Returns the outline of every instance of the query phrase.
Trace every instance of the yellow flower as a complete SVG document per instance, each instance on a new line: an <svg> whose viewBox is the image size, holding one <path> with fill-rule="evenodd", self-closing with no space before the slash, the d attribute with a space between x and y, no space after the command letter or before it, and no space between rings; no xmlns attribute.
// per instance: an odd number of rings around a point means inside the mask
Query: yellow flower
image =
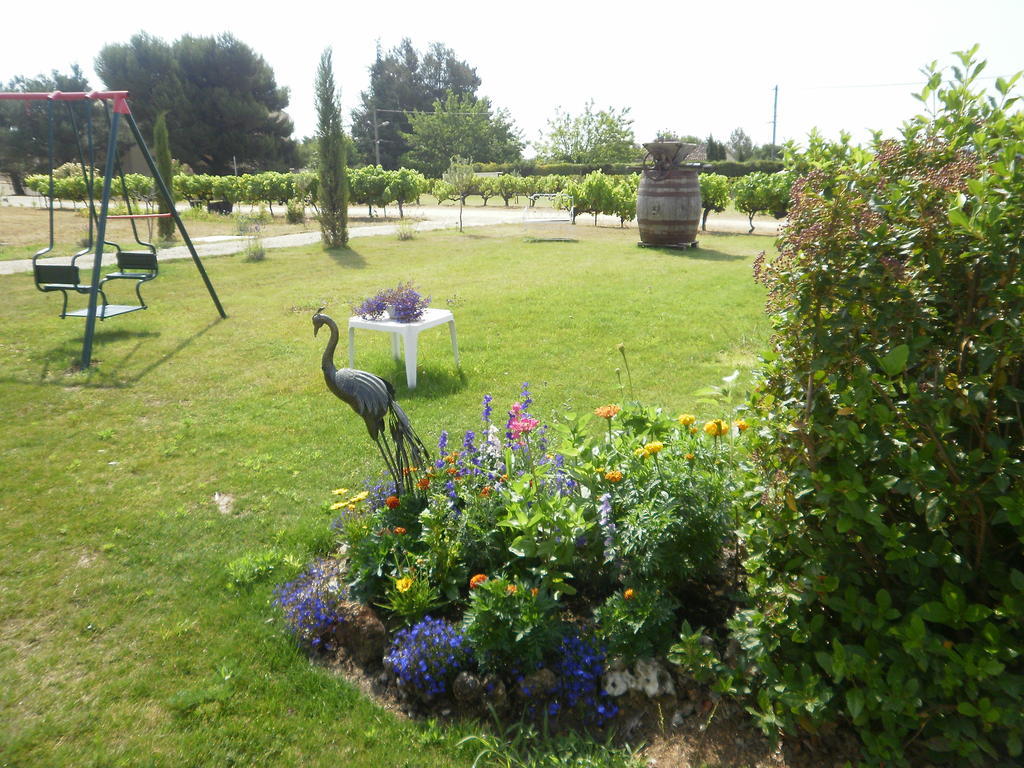
<svg viewBox="0 0 1024 768"><path fill-rule="evenodd" d="M696 457L695 458L695 454L691 453L687 453L684 457L687 461L694 461Z"/></svg>
<svg viewBox="0 0 1024 768"><path fill-rule="evenodd" d="M349 489L345 488L339 488L332 491L332 495L341 495L345 494L349 492Z"/></svg>
<svg viewBox="0 0 1024 768"><path fill-rule="evenodd" d="M342 508L348 506L348 501L340 501L331 505L330 510L334 511Z"/></svg>
<svg viewBox="0 0 1024 768"><path fill-rule="evenodd" d="M646 444L643 449L647 455L651 455L656 454L661 451L664 447L663 443L659 441L655 441Z"/></svg>
<svg viewBox="0 0 1024 768"><path fill-rule="evenodd" d="M714 419L704 424L704 432L710 436L715 437L725 436L729 431L729 427L728 423L721 419Z"/></svg>
<svg viewBox="0 0 1024 768"><path fill-rule="evenodd" d="M396 580L395 585L397 591L403 593L408 591L412 587L413 581L410 577L404 577Z"/></svg>
<svg viewBox="0 0 1024 768"><path fill-rule="evenodd" d="M696 421L696 417L691 414L681 414L677 420L679 424L685 427L689 427Z"/></svg>
<svg viewBox="0 0 1024 768"><path fill-rule="evenodd" d="M623 478L623 473L618 470L613 470L605 473L604 478L607 482L616 483L620 482Z"/></svg>
<svg viewBox="0 0 1024 768"><path fill-rule="evenodd" d="M699 430L696 426L691 426L689 430L690 434L697 434Z"/></svg>
<svg viewBox="0 0 1024 768"><path fill-rule="evenodd" d="M955 390L959 389L959 380L957 374L951 372L946 375L944 379L944 384L947 389L956 391Z"/></svg>
<svg viewBox="0 0 1024 768"><path fill-rule="evenodd" d="M628 588L624 591L623 596L625 600L632 600L635 596L635 592L633 588Z"/></svg>
<svg viewBox="0 0 1024 768"><path fill-rule="evenodd" d="M733 424L740 433L744 432L748 427L747 423L744 419L740 419L733 422Z"/></svg>
<svg viewBox="0 0 1024 768"><path fill-rule="evenodd" d="M351 504L356 504L366 499L369 495L369 491L363 491L351 497L347 502Z"/></svg>

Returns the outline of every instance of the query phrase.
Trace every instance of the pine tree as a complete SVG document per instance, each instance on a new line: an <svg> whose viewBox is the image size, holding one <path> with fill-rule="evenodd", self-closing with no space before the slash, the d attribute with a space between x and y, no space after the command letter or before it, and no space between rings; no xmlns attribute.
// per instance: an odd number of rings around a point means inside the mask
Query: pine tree
<svg viewBox="0 0 1024 768"><path fill-rule="evenodd" d="M155 123L153 132L154 158L159 173L172 196L171 204L173 205L173 172L168 130L166 124L165 113L160 113ZM175 223L173 218L160 218L158 222L158 233L160 240L166 241L174 239L175 234ZM158 209L160 213L169 213L172 209L160 194L158 201Z"/></svg>
<svg viewBox="0 0 1024 768"><path fill-rule="evenodd" d="M319 187L318 191L319 215L323 242L327 248L346 247L348 238L347 223L348 189L346 174L346 150L341 124L340 101L334 79L332 59L332 49L328 46L321 56L315 83L316 103L318 120L317 133L319 148Z"/></svg>

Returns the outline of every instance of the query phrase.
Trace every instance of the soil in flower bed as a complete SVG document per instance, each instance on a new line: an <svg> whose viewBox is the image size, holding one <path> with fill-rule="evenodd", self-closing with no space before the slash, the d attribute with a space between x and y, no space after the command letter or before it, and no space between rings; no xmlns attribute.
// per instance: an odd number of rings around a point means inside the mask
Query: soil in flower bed
<svg viewBox="0 0 1024 768"><path fill-rule="evenodd" d="M715 697L706 687L676 676L677 696L652 700L635 691L616 698L619 711L606 730L594 732L595 741L604 742L610 728L616 743L642 746L641 758L648 766L742 768L834 768L856 763L859 754L856 739L846 731L835 731L801 739L784 739L777 745L763 735L739 703ZM457 719L480 720L481 704L462 704L447 696L428 705L404 696L380 662L361 663L342 647L333 652L318 655L315 659L395 716L418 720L431 718L446 721ZM503 728L519 718L519 712L511 706L499 726ZM586 730L584 724L563 719L558 722L562 729Z"/></svg>

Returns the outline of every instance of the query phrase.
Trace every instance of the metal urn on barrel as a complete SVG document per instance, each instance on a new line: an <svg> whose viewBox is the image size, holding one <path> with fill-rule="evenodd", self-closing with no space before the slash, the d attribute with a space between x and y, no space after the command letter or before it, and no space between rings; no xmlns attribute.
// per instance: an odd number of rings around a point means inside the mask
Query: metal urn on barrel
<svg viewBox="0 0 1024 768"><path fill-rule="evenodd" d="M657 141L644 144L647 153L641 173L637 201L637 218L641 246L687 248L696 246L696 236L702 209L698 175L700 164L683 164L682 161L697 145L674 141Z"/></svg>

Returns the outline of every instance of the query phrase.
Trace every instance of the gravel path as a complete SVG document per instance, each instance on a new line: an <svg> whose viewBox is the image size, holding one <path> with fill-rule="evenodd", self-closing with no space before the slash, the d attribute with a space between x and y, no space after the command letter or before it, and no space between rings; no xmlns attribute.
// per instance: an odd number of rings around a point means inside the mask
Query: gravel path
<svg viewBox="0 0 1024 768"><path fill-rule="evenodd" d="M463 210L463 227L475 227L514 224L525 225L522 207L493 207L468 207ZM459 209L453 206L406 206L406 211L412 218L421 219L413 226L416 232L457 228L459 220ZM233 254L246 250L247 237L226 235L193 239L197 252L201 257ZM261 238L263 247L269 249L303 246L320 243L319 230ZM749 228L745 218L731 218L712 216L708 220L709 232L746 233ZM349 227L349 235L351 239L374 236L395 236L398 230L398 220L393 224ZM32 259L0 261L0 274L12 274L32 271ZM160 261L190 258L189 250L182 245L160 249L157 256ZM775 235L778 230L778 221L756 221L755 234ZM618 226L618 219L610 216L598 216L599 224L603 226ZM593 217L588 214L578 217L576 227L593 226ZM76 263L84 269L92 266L91 258L83 257ZM361 207L351 209L352 215L363 215L366 211ZM544 216L546 212L536 211L530 213L531 219L536 215ZM629 226L635 230L635 222Z"/></svg>

